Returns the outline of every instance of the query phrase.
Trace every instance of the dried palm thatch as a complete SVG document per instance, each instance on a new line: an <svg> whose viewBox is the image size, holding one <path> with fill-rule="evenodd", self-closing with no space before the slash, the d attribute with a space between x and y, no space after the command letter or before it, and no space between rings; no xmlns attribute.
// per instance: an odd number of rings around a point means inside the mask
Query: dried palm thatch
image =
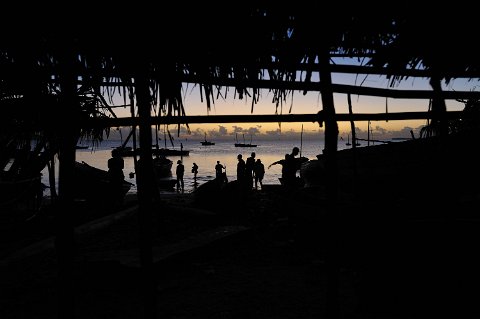
<svg viewBox="0 0 480 319"><path fill-rule="evenodd" d="M150 103L157 116L183 117L186 113L182 97L182 83L193 83L197 85L208 110L217 99L226 97L232 87L234 98L251 100L252 110L261 97L261 89L269 89L277 113L282 113L293 92L291 84L306 93L311 87L313 73L321 70L319 60L336 56L355 58L366 66L383 69L393 86L408 77L412 70L423 70L425 75L438 81L464 77L479 78L479 63L475 56L474 43L475 18L467 12L453 8L443 11L411 10L408 3L392 10L372 13L371 8L358 4L347 7L339 5L325 6L319 3L302 3L286 7L276 4L242 4L232 10L215 5L202 3L185 6L172 4L148 11L134 6L125 11L110 11L111 20L103 11L90 11L79 9L76 15L41 14L30 21L36 28L16 29L0 36L0 102L1 112L13 126L4 131L15 130L24 131L24 126L14 124L19 118L37 132L49 137L53 119L57 118L77 124L80 130L79 137L101 139L102 129L87 129L79 119L86 118L116 117L112 109L114 95L121 94L127 106L131 97L136 98L135 83L139 76L145 76L149 84ZM62 104L62 84L69 78L76 82L76 103L66 106ZM22 103L22 113L12 110L13 99L15 104Z"/></svg>

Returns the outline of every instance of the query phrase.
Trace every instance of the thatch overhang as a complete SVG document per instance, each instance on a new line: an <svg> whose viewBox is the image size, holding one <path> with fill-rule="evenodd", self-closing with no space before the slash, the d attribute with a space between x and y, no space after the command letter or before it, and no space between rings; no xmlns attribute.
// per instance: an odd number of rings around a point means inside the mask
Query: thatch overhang
<svg viewBox="0 0 480 319"><path fill-rule="evenodd" d="M253 105L259 99L259 89L268 89L274 92L274 102L280 105L292 91L322 91L317 78L312 80L312 74L321 72L318 60L321 56L344 56L363 61L364 66L332 65L330 71L356 74L380 73L390 78L393 84L409 76L431 77L435 75L447 80L458 77L478 78L479 69L472 44L475 21L462 12L462 16L437 14L428 16L421 12L373 14L359 7L338 11L314 4L305 7L281 8L274 6L241 6L233 10L226 10L210 5L195 5L176 12L175 7L158 16L141 12L146 20L109 24L107 19L99 26L84 25L74 19L61 28L51 22L27 32L4 34L1 41L1 89L3 99L10 97L57 94L66 55L70 54L72 72L78 79L79 95L86 92L105 93L123 91L126 103L128 94L125 89L133 86L135 76L144 71L150 82L152 98L166 115L185 116L181 92L183 82L198 84L208 109L222 91L222 87L233 87L235 98L250 97ZM335 92L403 98L409 94L380 91L373 93L366 87L334 87ZM428 93L419 93L418 98L428 97ZM100 17L93 13L92 22ZM448 30L443 31L443 24L448 24Z"/></svg>
<svg viewBox="0 0 480 319"><path fill-rule="evenodd" d="M319 4L312 4L304 7L283 8L269 5L240 6L234 10L221 9L213 5L194 5L177 12L176 6L160 15L138 11L144 20L121 23L123 14L115 24L106 19L99 25L85 25L73 19L60 28L51 22L40 25L33 31L3 35L0 46L1 56L1 88L3 97L59 93L56 85L61 79L66 55L70 53L70 71L78 78L79 94L89 91L98 93L113 92L110 85L126 88L133 86L135 76L142 71L150 82L152 98L166 115L186 115L181 95L182 83L188 82L198 84L208 109L218 96L218 90L224 87L233 87L235 98L251 97L253 105L258 99L260 88L274 91L274 101L280 105L288 94L295 90L305 91L322 90L311 75L320 71L319 57L344 56L363 61L363 67L348 65L331 65L331 72L368 73L378 72L390 78L393 84L409 76L430 77L434 75L447 80L457 77L477 77L479 72L473 48L475 21L467 15L443 14L427 15L423 11L408 12L401 9L394 13L373 14L358 6L337 11L333 8L328 9ZM338 87L333 91L356 94L369 94L367 88L349 87ZM374 94L395 97L395 93L380 91ZM91 13L92 21L101 21L96 13Z"/></svg>

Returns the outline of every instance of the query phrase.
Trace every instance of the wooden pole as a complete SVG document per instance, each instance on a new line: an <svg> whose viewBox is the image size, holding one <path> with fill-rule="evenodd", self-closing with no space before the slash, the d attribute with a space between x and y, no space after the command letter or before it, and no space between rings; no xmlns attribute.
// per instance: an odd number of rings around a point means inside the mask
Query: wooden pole
<svg viewBox="0 0 480 319"><path fill-rule="evenodd" d="M441 85L441 78L437 76L432 76L430 80L430 84L433 90L434 95L432 99L432 113L433 117L431 123L432 127L433 125L434 134L438 136L445 137L448 133L448 124L446 120L446 113L447 109Z"/></svg>
<svg viewBox="0 0 480 319"><path fill-rule="evenodd" d="M353 120L353 118L350 122L351 131L352 137L352 145L353 151L352 149L353 155L353 175L352 184L353 188L352 189L356 190L355 186L357 173L356 149L356 140L357 142L355 124ZM349 110L349 116L350 114L352 119L353 117L353 108L350 94L347 95L347 99Z"/></svg>
<svg viewBox="0 0 480 319"><path fill-rule="evenodd" d="M302 155L303 141L303 125L302 123L301 133L300 138L301 136L300 145L300 153L299 155L301 159Z"/></svg>
<svg viewBox="0 0 480 319"><path fill-rule="evenodd" d="M78 101L76 98L77 90L75 82L76 77L73 72L74 56L71 52L65 52L65 55L61 62L62 66L61 87L61 101L62 106L59 110L63 113L58 116L63 120L58 122L59 126L57 133L60 140L59 154L58 199L55 206L55 226L56 230L55 245L57 255L58 267L58 292L58 318L74 318L74 249L75 245L74 236L74 228L72 210L74 195L73 187L74 179L74 170L76 150L76 146L78 138L78 129L74 123L76 123L76 110L78 110Z"/></svg>
<svg viewBox="0 0 480 319"><path fill-rule="evenodd" d="M155 183L154 178L152 154L152 135L150 121L151 116L150 111L151 107L150 102L150 93L148 80L145 73L140 72L135 79L135 89L140 120L139 130L140 132L140 149L139 172L137 179L139 210L138 218L139 222L139 243L141 271L141 289L143 297L144 314L143 318L156 318L156 286L153 274L152 233L152 219L153 199Z"/></svg>
<svg viewBox="0 0 480 319"><path fill-rule="evenodd" d="M339 253L338 234L338 219L337 200L338 192L337 188L338 180L337 152L338 134L338 127L335 116L335 112L330 65L330 59L328 47L323 50L324 55L319 56L319 62L321 66L320 80L322 88L321 95L322 100L325 125L325 160L327 205L326 209L327 213L326 219L328 224L326 236L326 258L327 280L326 309L328 318L339 318L339 302L338 298L339 288L339 264L338 257Z"/></svg>

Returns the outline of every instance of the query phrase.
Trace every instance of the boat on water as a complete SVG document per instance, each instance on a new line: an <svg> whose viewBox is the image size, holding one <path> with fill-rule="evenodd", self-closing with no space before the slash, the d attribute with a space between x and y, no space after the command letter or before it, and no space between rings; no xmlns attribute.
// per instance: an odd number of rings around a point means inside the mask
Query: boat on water
<svg viewBox="0 0 480 319"><path fill-rule="evenodd" d="M205 140L200 142L202 143L201 144L205 146L215 145L215 143L207 140L206 137L206 132L205 135Z"/></svg>
<svg viewBox="0 0 480 319"><path fill-rule="evenodd" d="M165 144L163 148L159 148L158 142L159 138L157 132L156 140L156 144L151 145L152 149L152 156L189 156L189 150L184 150L182 144L180 149L171 149L167 148L166 141L166 133L164 133L164 142ZM114 147L119 153L123 157L128 157L138 155L140 155L140 148L133 148L129 146L126 146L129 140L133 133L132 130L123 143L120 145L122 146Z"/></svg>
<svg viewBox="0 0 480 319"><path fill-rule="evenodd" d="M158 149L154 148L153 150L152 148L152 155L174 156L189 156L189 150L187 150L179 149L181 150L175 149L162 148Z"/></svg>
<svg viewBox="0 0 480 319"><path fill-rule="evenodd" d="M350 142L350 134L348 134L347 137L347 141L345 145L347 146L351 146L352 144Z"/></svg>
<svg viewBox="0 0 480 319"><path fill-rule="evenodd" d="M250 143L245 143L245 137L243 133L243 143L239 143L238 140L237 133L236 135L236 143L233 145L236 147L257 147L257 144L253 144L251 143L252 141L252 137L251 135Z"/></svg>
<svg viewBox="0 0 480 319"><path fill-rule="evenodd" d="M152 155L157 156L189 156L189 150L178 149L158 148L152 148ZM134 149L130 147L126 147L122 148L121 147L115 149L118 149L122 157L134 156L135 155L140 155L140 148Z"/></svg>
<svg viewBox="0 0 480 319"><path fill-rule="evenodd" d="M347 137L347 142L344 144L347 146L352 146L352 143L350 141L350 134L348 134ZM355 141L355 146L359 146L362 144L357 141L362 139L356 138Z"/></svg>

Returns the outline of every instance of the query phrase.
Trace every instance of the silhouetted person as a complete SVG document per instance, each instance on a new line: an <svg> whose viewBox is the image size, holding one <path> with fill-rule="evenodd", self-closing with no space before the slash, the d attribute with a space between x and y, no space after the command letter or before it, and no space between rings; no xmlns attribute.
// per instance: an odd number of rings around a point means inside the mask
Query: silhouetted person
<svg viewBox="0 0 480 319"><path fill-rule="evenodd" d="M291 153L285 155L285 159L277 161L269 165L269 169L272 165L281 164L282 166L282 184L288 192L289 191L294 190L298 184L296 176L297 171L301 168L301 163L308 161L308 158L302 157L298 158L296 157L299 153L299 147L294 147Z"/></svg>
<svg viewBox="0 0 480 319"><path fill-rule="evenodd" d="M123 171L124 167L124 161L120 154L120 153L117 149L113 149L111 153L112 157L107 161L108 167L108 176L113 197L114 201L118 204L122 204L124 195L123 190L124 175Z"/></svg>
<svg viewBox="0 0 480 319"><path fill-rule="evenodd" d="M260 159L257 159L254 165L254 169L255 185L255 189L258 189L258 184L259 182L261 187L263 190L263 180L265 172L264 164L262 163Z"/></svg>
<svg viewBox="0 0 480 319"><path fill-rule="evenodd" d="M252 189L253 185L253 173L255 162L255 156L256 156L255 152L252 152L250 157L247 158L245 166L245 179L246 187L250 189Z"/></svg>
<svg viewBox="0 0 480 319"><path fill-rule="evenodd" d="M285 177L285 170L286 166L285 164L289 156L289 154L285 154L285 155L284 159L276 161L272 163L268 166L268 168L269 170L271 166L279 164L282 165L282 171L281 169L282 175L282 182Z"/></svg>
<svg viewBox="0 0 480 319"><path fill-rule="evenodd" d="M182 193L184 190L184 174L185 170L184 165L183 165L181 160L179 160L177 161L176 174L177 180L176 184L177 192L181 187Z"/></svg>
<svg viewBox="0 0 480 319"><path fill-rule="evenodd" d="M299 185L299 179L297 179L296 174L301 168L301 164L309 160L305 157L297 157L299 154L299 147L293 147L292 151L286 159L285 175L286 179L287 187L291 189L296 189Z"/></svg>
<svg viewBox="0 0 480 319"><path fill-rule="evenodd" d="M197 181L198 167L199 166L195 163L194 162L192 168L192 172L194 175L194 183L198 182Z"/></svg>
<svg viewBox="0 0 480 319"><path fill-rule="evenodd" d="M215 165L216 179L218 180L222 180L223 176L223 169L226 167L219 162L221 161L217 161L217 164Z"/></svg>
<svg viewBox="0 0 480 319"><path fill-rule="evenodd" d="M237 166L237 180L243 185L245 181L245 172L246 164L244 160L242 154L238 154L237 157L238 161Z"/></svg>
<svg viewBox="0 0 480 319"><path fill-rule="evenodd" d="M296 168L295 158L293 152L292 153L285 157L284 169L284 173L283 182L285 186L289 189L290 189L294 188L295 184L296 174L297 169Z"/></svg>

